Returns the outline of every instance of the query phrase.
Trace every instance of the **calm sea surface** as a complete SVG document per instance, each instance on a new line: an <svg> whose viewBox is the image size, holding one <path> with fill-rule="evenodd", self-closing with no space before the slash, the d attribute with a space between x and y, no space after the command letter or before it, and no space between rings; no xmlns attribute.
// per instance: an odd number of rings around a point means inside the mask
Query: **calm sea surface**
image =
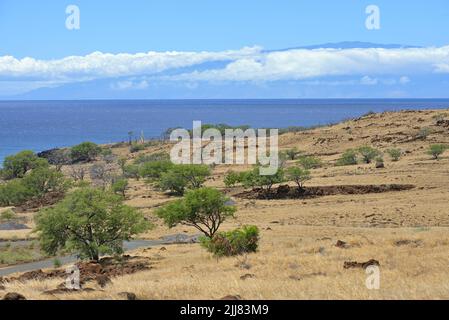
<svg viewBox="0 0 449 320"><path fill-rule="evenodd" d="M380 111L410 109L449 108L449 99L415 100L394 100L375 99L371 100L158 100L141 100L55 101L0 101L0 162L7 155L26 149L37 151L72 145L85 141L92 141L98 143L107 143L127 140L128 132L133 131L138 137L142 130L146 138L157 137L168 127L182 127L191 128L193 120L200 120L204 123L224 123L232 125L247 125L260 128L280 128L290 126L309 126L336 122L346 118L359 116L369 111Z"/></svg>

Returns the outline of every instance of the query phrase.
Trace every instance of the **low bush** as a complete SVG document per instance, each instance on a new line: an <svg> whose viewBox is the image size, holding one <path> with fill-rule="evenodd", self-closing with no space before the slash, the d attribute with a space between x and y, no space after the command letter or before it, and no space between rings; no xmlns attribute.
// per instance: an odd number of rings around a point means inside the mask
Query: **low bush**
<svg viewBox="0 0 449 320"><path fill-rule="evenodd" d="M123 197L127 196L126 195L125 193L128 186L128 180L124 179L119 179L115 181L114 181L111 186L111 190L116 194L120 194Z"/></svg>
<svg viewBox="0 0 449 320"><path fill-rule="evenodd" d="M322 162L319 158L312 156L303 156L299 157L298 163L305 169L307 170L320 168L322 166Z"/></svg>
<svg viewBox="0 0 449 320"><path fill-rule="evenodd" d="M236 256L256 252L258 247L259 233L257 226L244 226L243 228L225 232L221 232L217 234L212 238L204 237L201 238L201 245L214 255L218 257L229 256Z"/></svg>
<svg viewBox="0 0 449 320"><path fill-rule="evenodd" d="M402 151L399 149L394 148L392 149L388 149L387 152L392 160L393 161L399 161L399 160L402 155Z"/></svg>
<svg viewBox="0 0 449 320"><path fill-rule="evenodd" d="M5 180L9 180L19 178L23 178L27 172L36 168L41 167L48 167L49 165L47 160L43 158L39 158L34 152L27 150L18 153L14 155L8 156L4 159L3 165L3 169L1 171L1 175Z"/></svg>
<svg viewBox="0 0 449 320"><path fill-rule="evenodd" d="M70 153L70 157L73 163L84 162L88 162L92 161L102 152L102 148L96 144L92 142L84 142L71 148Z"/></svg>
<svg viewBox="0 0 449 320"><path fill-rule="evenodd" d="M344 152L336 162L337 166L342 166L353 165L357 164L357 154L355 150L349 149Z"/></svg>
<svg viewBox="0 0 449 320"><path fill-rule="evenodd" d="M305 182L311 179L310 173L311 172L306 169L304 169L300 167L294 166L296 167L290 167L286 169L286 178L288 181L292 181L296 183L298 187L298 189L303 189L304 185Z"/></svg>
<svg viewBox="0 0 449 320"><path fill-rule="evenodd" d="M234 187L239 183L241 183L241 174L238 173L233 171L228 171L225 176L224 179L224 183L226 187Z"/></svg>
<svg viewBox="0 0 449 320"><path fill-rule="evenodd" d="M441 155L448 149L448 146L441 144L434 144L430 146L428 151L427 153L432 156L435 160L438 160Z"/></svg>
<svg viewBox="0 0 449 320"><path fill-rule="evenodd" d="M357 149L357 150L360 154L362 156L363 162L367 163L367 164L371 163L374 159L380 155L380 152L376 149L373 148L369 146L362 146Z"/></svg>
<svg viewBox="0 0 449 320"><path fill-rule="evenodd" d="M129 149L131 153L134 153L145 150L145 146L144 144L136 143L132 143Z"/></svg>
<svg viewBox="0 0 449 320"><path fill-rule="evenodd" d="M3 206L20 205L34 197L40 198L50 191L62 192L66 190L68 186L68 182L64 178L62 173L54 169L44 167L35 169L21 179L14 179L0 186L0 205Z"/></svg>

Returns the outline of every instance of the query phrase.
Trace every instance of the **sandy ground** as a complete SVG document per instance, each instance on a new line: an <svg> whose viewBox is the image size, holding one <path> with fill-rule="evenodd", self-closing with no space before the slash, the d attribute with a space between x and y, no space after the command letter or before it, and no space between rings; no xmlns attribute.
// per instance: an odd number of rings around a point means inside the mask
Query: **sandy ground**
<svg viewBox="0 0 449 320"><path fill-rule="evenodd" d="M162 251L157 248L136 250L133 254L159 260L151 270L113 279L113 283L104 289L91 292L52 296L42 295L43 291L53 288L61 281L8 283L5 290L19 292L32 299L119 299L119 292L127 291L136 293L141 299L217 299L227 295L238 295L246 299L449 299L449 284L447 277L449 262L449 240L447 236L449 229L449 150L438 162L425 153L429 145L435 143L449 143L449 128L435 125L437 116L449 119L449 110L432 111L421 111L377 114L331 126L298 133L289 133L280 137L281 149L296 147L305 153L319 156L325 167L312 171L312 180L306 185L315 186L374 184L413 184L416 188L406 191L359 195L337 195L301 200L247 200L235 198L238 209L236 217L222 225L224 230L247 224L257 225L261 231L260 251L247 257L215 259L197 244L171 245ZM154 239L164 235L178 233L197 234L195 229L181 225L169 231L153 214L154 209L173 198L151 189L141 181L132 181L127 194L127 204L140 208L155 224L156 228L140 237ZM406 153L398 162L393 162L384 154L385 168L376 169L372 163L341 167L334 166L335 161L344 150L367 144L384 151L393 147L399 148ZM364 269L343 269L344 261L365 261L375 258L380 264L380 290L368 290L365 284L367 276ZM225 189L221 178L229 169L242 170L236 167L217 166L207 185ZM415 138L423 127L432 131L426 139ZM158 145L143 152L148 153L170 148ZM347 248L335 247L337 240L347 242ZM113 149L118 154L129 156L125 148ZM0 239L15 236L6 232L0 232ZM227 190L231 196L239 190ZM19 233L16 237L27 236Z"/></svg>

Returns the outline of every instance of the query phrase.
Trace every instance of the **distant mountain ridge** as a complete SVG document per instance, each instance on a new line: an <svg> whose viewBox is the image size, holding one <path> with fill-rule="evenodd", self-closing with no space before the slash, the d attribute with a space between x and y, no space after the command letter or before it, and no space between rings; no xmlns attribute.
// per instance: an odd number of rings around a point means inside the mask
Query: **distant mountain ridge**
<svg viewBox="0 0 449 320"><path fill-rule="evenodd" d="M343 41L345 42L340 42L320 44L314 45L302 46L273 50L267 50L266 52L286 51L290 50L305 49L309 50L318 49L349 49L360 48L364 49L371 48L397 49L412 48L421 48L420 46L416 46L396 44L380 44L368 42L354 41Z"/></svg>

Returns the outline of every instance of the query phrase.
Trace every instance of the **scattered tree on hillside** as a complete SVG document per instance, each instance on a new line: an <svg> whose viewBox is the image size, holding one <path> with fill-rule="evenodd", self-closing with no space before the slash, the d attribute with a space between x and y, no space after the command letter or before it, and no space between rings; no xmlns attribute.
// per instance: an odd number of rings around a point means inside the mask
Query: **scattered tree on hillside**
<svg viewBox="0 0 449 320"><path fill-rule="evenodd" d="M102 254L123 254L123 241L129 241L133 235L146 231L150 226L139 211L122 203L122 197L99 189L84 188L77 190L70 194L61 202L52 208L42 209L36 217L36 230L39 236L42 249L48 254L55 255L61 249L76 253L82 258L98 261Z"/></svg>
<svg viewBox="0 0 449 320"><path fill-rule="evenodd" d="M429 149L427 153L432 156L436 160L438 160L441 155L448 149L448 146L441 144L434 144L430 146Z"/></svg>
<svg viewBox="0 0 449 320"><path fill-rule="evenodd" d="M229 199L216 189L207 187L188 191L183 199L172 202L157 210L156 214L171 228L179 224L181 224L195 227L207 237L212 238L215 234L223 222L229 217L233 217L236 210L234 206L228 205Z"/></svg>

